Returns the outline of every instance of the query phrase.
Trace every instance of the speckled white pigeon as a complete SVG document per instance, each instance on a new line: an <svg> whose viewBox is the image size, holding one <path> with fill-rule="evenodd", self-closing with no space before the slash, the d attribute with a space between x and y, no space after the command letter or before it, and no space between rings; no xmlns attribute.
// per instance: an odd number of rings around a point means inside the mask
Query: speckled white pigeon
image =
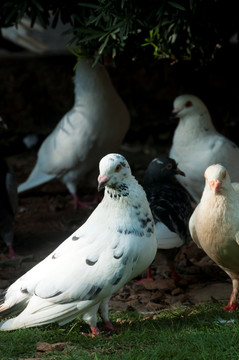
<svg viewBox="0 0 239 360"><path fill-rule="evenodd" d="M49 135L42 144L38 152L38 158L35 166L27 180L18 187L18 192L21 193L56 178L60 178L73 196L75 206L80 205L84 206L84 203L79 201L77 194L77 187L80 181L83 181L87 176L87 184L93 177L95 185L95 179L96 175L95 171L101 158L108 153L118 151L121 143L129 127L130 119L128 110L116 91L104 66L98 63L93 69L91 60L87 59L81 59L76 69L76 73L74 78L75 88L75 102L73 108L68 112L64 116L55 128Z"/></svg>
<svg viewBox="0 0 239 360"><path fill-rule="evenodd" d="M200 203L198 204L191 217L189 223L189 227L191 235L195 243L206 252L208 256L228 274L232 280L233 290L228 304L224 310L235 310L239 305L236 301L239 289L239 201L238 184L232 183L228 172L223 165L215 164L208 167L205 172L205 186Z"/></svg>
<svg viewBox="0 0 239 360"><path fill-rule="evenodd" d="M113 326L108 317L108 303L111 295L121 288L124 284L138 275L152 262L156 254L157 246L155 235L154 223L145 192L132 175L128 163L124 157L118 154L109 154L100 161L99 189L105 187L104 198L85 223L68 238L46 258L10 286L6 292L0 310L1 317L19 315L15 317L0 323L0 330L11 330L23 327L31 327L56 322L62 325L80 316L89 324L93 335L100 334L97 325L97 312L99 311L107 329L112 330Z"/></svg>
<svg viewBox="0 0 239 360"><path fill-rule="evenodd" d="M170 157L174 158L178 164L181 170L185 172L186 177L177 176L178 181L186 188L196 202L198 203L202 194L204 186L203 175L207 167L216 163L220 163L227 168L230 173L232 181L239 181L239 149L236 144L217 132L212 122L210 114L204 103L197 96L185 94L177 97L174 101L174 107L173 112L175 116L179 118L179 123L174 133L173 142L170 152Z"/></svg>

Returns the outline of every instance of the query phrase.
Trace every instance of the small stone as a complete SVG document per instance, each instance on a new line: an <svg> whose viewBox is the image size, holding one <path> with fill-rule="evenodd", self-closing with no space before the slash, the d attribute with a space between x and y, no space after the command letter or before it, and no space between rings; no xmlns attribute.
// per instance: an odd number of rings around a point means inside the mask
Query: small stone
<svg viewBox="0 0 239 360"><path fill-rule="evenodd" d="M182 293L182 289L178 287L179 288L176 288L171 291L171 295L174 296L176 296Z"/></svg>

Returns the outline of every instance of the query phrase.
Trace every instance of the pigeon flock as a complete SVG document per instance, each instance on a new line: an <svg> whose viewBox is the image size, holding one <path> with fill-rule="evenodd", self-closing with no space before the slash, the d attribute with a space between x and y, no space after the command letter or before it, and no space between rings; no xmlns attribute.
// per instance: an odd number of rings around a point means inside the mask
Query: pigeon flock
<svg viewBox="0 0 239 360"><path fill-rule="evenodd" d="M14 231L14 218L16 214L19 195L56 178L60 179L72 196L75 207L90 207L79 198L77 191L85 179L96 188L98 178L98 188L93 203L99 203L84 223L43 260L19 278L8 288L0 293L0 330L4 331L55 323L63 325L80 316L90 326L92 338L101 333L96 322L99 315L104 323L104 329L114 332L114 327L109 318L108 309L110 297L131 280L138 276L142 277L137 283L154 280L151 271L151 265L158 251L165 256L174 280L179 281L180 277L175 268L175 257L184 245L194 241L232 280L232 294L225 310L236 310L239 283L239 147L215 130L208 108L197 96L189 94L179 95L173 102L173 115L179 119L168 156L154 158L145 170L142 185L136 179L127 160L118 151L130 126L130 117L128 109L116 91L104 66L98 63L94 68L90 59L81 59L76 69L74 80L75 90L75 100L73 108L66 113L55 128L44 141L39 149L35 166L26 181L18 186L13 170L5 159L0 159L0 236L7 246L9 258L18 257L13 247ZM104 190L103 198L99 201L99 191ZM143 278L142 274L146 269L147 277Z"/></svg>

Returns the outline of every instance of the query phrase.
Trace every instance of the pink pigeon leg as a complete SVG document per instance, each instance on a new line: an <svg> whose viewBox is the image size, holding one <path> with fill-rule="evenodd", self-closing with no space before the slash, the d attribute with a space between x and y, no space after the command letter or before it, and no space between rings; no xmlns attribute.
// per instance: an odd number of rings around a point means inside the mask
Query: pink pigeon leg
<svg viewBox="0 0 239 360"><path fill-rule="evenodd" d="M19 256L15 251L12 245L9 245L8 248L9 251L7 256L9 259L13 259L14 258L19 257Z"/></svg>
<svg viewBox="0 0 239 360"><path fill-rule="evenodd" d="M176 272L174 265L172 261L167 261L167 263L171 271L172 276L171 274L171 276L173 280L177 281L181 280L181 279L180 275Z"/></svg>
<svg viewBox="0 0 239 360"><path fill-rule="evenodd" d="M239 305L236 300L237 300L238 291L239 285L239 283L237 279L233 279L232 281L233 289L230 299L228 303L224 308L224 310L229 311L235 311L238 306L239 308Z"/></svg>
<svg viewBox="0 0 239 360"><path fill-rule="evenodd" d="M89 209L93 206L95 205L102 200L102 196L99 194L98 193L94 195L93 200L90 202L86 202L80 201L78 196L75 192L72 196L73 196L73 204L75 209L79 208L80 207Z"/></svg>
<svg viewBox="0 0 239 360"><path fill-rule="evenodd" d="M155 280L152 275L151 271L151 267L150 265L147 269L147 274L146 278L142 278L141 280L138 280L136 284L140 284L140 283L153 281Z"/></svg>

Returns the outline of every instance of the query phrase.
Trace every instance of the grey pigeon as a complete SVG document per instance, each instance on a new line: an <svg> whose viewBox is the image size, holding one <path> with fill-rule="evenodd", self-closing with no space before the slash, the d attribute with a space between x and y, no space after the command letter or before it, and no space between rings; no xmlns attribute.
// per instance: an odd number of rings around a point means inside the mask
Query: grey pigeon
<svg viewBox="0 0 239 360"><path fill-rule="evenodd" d="M180 275L176 272L174 264L174 259L182 246L192 240L188 228L188 223L193 210L189 197L184 188L179 183L176 178L176 175L185 176L185 175L177 166L175 160L168 157L158 157L151 161L145 173L143 181L143 186L147 196L156 226L156 236L158 249L166 258L174 280L180 280ZM141 280L138 282L148 281L152 280L151 270L151 266L149 266L147 274L147 278Z"/></svg>

